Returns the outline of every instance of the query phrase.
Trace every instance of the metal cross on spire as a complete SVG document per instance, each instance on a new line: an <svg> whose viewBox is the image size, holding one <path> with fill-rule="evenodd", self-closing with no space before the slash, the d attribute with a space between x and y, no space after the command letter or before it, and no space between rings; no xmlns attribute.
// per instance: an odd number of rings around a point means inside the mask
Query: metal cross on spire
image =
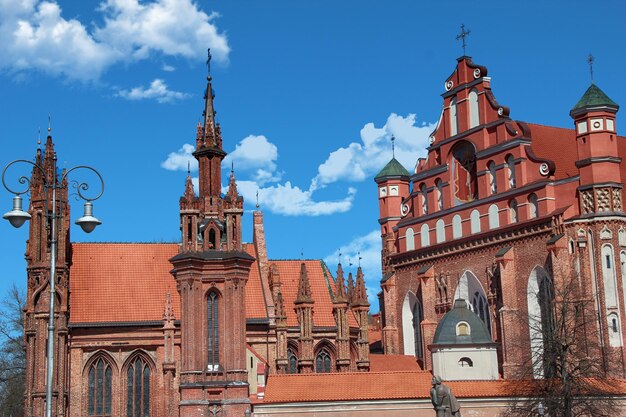
<svg viewBox="0 0 626 417"><path fill-rule="evenodd" d="M587 58L587 62L589 66L591 81L592 85L594 83L593 70L593 64L595 59L592 54L589 54Z"/></svg>
<svg viewBox="0 0 626 417"><path fill-rule="evenodd" d="M395 137L392 133L391 137L392 151L392 157L395 158Z"/></svg>
<svg viewBox="0 0 626 417"><path fill-rule="evenodd" d="M471 31L469 30L465 31L465 25L461 23L461 32L460 34L456 36L456 40L462 40L463 55L465 56L466 54L466 37L468 37L469 36Z"/></svg>
<svg viewBox="0 0 626 417"><path fill-rule="evenodd" d="M208 48L207 51L207 59L206 63L208 72L209 75L210 73L210 65L212 57L210 50L210 48Z"/></svg>

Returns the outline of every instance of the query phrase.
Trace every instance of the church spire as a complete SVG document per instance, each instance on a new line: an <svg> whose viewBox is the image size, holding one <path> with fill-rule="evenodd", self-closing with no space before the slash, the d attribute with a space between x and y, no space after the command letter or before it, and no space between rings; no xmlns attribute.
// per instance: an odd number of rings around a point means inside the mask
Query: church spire
<svg viewBox="0 0 626 417"><path fill-rule="evenodd" d="M310 283L309 283L307 271L306 266L304 262L301 263L301 270L300 274L298 294L294 304L312 303L313 301L311 293Z"/></svg>
<svg viewBox="0 0 626 417"><path fill-rule="evenodd" d="M341 263L338 264L336 283L335 288L335 302L339 303L347 301L347 297L344 277Z"/></svg>
<svg viewBox="0 0 626 417"><path fill-rule="evenodd" d="M207 85L204 96L205 102L205 106L203 114L204 118L204 126L203 145L211 147L218 147L215 122L215 114L216 114L213 101L215 96L212 87L212 78L210 74L210 63L212 58L211 53L209 48L207 52Z"/></svg>
<svg viewBox="0 0 626 417"><path fill-rule="evenodd" d="M369 307L369 303L367 297L367 296L362 269L359 265L356 276L356 280L354 292L353 303L351 303L355 306L365 306Z"/></svg>

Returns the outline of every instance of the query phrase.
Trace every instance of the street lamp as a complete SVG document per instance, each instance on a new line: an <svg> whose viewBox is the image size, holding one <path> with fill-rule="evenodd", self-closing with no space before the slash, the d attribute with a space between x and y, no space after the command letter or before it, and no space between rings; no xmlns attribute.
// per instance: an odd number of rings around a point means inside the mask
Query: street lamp
<svg viewBox="0 0 626 417"><path fill-rule="evenodd" d="M57 233L56 222L58 217L62 217L63 204L59 204L61 213L57 216L56 191L61 189L65 180L71 172L80 169L88 170L96 174L101 184L101 191L93 198L86 197L82 192L89 189L87 182L75 183L78 197L85 201L84 216L75 221L86 233L92 232L101 222L93 216L93 206L92 202L100 198L104 191L104 182L100 173L90 166L80 165L65 171L57 182L56 156L55 155L51 172L52 179L47 177L46 170L40 165L28 160L15 160L6 165L2 173L2 183L6 190L13 194L13 210L3 215L14 227L18 228L31 218L30 214L22 209L22 200L21 195L26 194L31 188L30 180L25 176L19 177L17 181L26 187L22 190L14 190L7 185L5 178L8 169L12 166L18 164L25 164L30 165L42 174L43 182L44 198L46 206L45 216L50 225L51 233L49 237L50 253L50 295L47 352L46 397L46 417L52 417L52 411L54 356L54 304L55 298ZM52 205L51 211L46 207L49 203L48 196L49 189L52 191L51 201Z"/></svg>

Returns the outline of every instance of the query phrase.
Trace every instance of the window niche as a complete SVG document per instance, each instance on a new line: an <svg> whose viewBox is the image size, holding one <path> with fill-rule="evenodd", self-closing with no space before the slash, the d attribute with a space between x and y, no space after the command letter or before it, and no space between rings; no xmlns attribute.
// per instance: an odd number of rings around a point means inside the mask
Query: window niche
<svg viewBox="0 0 626 417"><path fill-rule="evenodd" d="M467 141L461 141L453 147L451 160L453 188L454 192L454 204L457 205L472 201L478 198L477 189L476 158L474 145Z"/></svg>

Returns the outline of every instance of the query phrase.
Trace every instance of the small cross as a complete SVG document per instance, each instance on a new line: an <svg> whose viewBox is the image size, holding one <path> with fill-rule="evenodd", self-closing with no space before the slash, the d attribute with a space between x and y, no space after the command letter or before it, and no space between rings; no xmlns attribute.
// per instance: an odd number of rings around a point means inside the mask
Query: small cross
<svg viewBox="0 0 626 417"><path fill-rule="evenodd" d="M469 30L466 31L463 23L461 26L461 32L460 34L456 36L456 40L462 40L463 55L465 56L466 52L466 37L468 37L471 31Z"/></svg>
<svg viewBox="0 0 626 417"><path fill-rule="evenodd" d="M587 58L588 65L589 65L591 80L592 84L594 83L593 70L593 64L595 59L592 54L589 54Z"/></svg>
<svg viewBox="0 0 626 417"><path fill-rule="evenodd" d="M395 158L395 136L393 135L391 135L392 152L392 157Z"/></svg>
<svg viewBox="0 0 626 417"><path fill-rule="evenodd" d="M209 75L210 73L210 64L212 57L210 50L210 48L208 48L207 51L207 59L206 63L208 71Z"/></svg>

